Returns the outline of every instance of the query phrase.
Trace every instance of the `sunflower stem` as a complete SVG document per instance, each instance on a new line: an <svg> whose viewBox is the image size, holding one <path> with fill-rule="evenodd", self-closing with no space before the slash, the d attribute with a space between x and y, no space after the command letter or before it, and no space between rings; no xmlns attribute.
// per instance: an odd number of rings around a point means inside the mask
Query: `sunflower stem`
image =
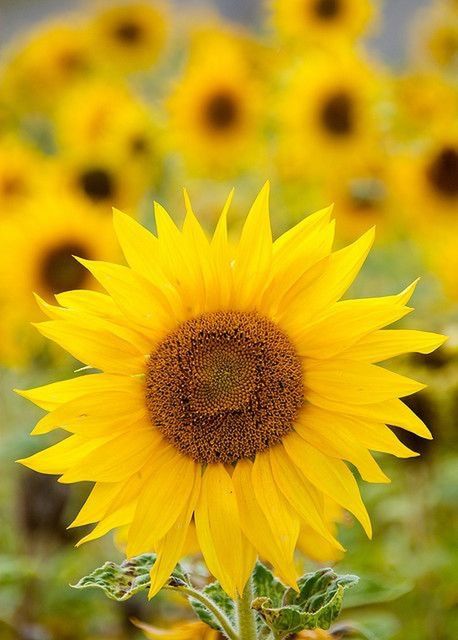
<svg viewBox="0 0 458 640"><path fill-rule="evenodd" d="M198 601L206 607L213 615L219 624L224 634L230 640L239 640L238 636L230 621L222 611L208 598L200 591L191 587L179 586L181 587L167 587L170 589L180 592L188 597Z"/></svg>
<svg viewBox="0 0 458 640"><path fill-rule="evenodd" d="M257 632L255 614L252 608L253 592L252 578L250 577L245 587L242 597L236 601L238 622L238 632L239 640L256 640L257 636Z"/></svg>

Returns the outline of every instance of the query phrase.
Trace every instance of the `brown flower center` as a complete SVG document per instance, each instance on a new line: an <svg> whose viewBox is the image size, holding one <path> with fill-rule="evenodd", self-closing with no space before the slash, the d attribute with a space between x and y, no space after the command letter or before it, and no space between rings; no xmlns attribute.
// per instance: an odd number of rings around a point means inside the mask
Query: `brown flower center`
<svg viewBox="0 0 458 640"><path fill-rule="evenodd" d="M277 443L290 431L303 401L302 367L293 345L281 330L269 320L253 312L228 311L208 313L184 322L179 328L164 339L149 359L146 378L146 402L151 420L167 440L183 453L200 463L232 463L243 458L249 458Z"/></svg>
<svg viewBox="0 0 458 640"><path fill-rule="evenodd" d="M206 123L214 130L218 132L223 132L235 125L239 118L239 107L234 96L227 92L222 91L211 96L204 105L204 118Z"/></svg>
<svg viewBox="0 0 458 640"><path fill-rule="evenodd" d="M317 0L313 6L313 9L317 17L324 20L331 20L337 17L341 11L341 0Z"/></svg>
<svg viewBox="0 0 458 640"><path fill-rule="evenodd" d="M433 160L427 171L427 176L433 188L437 190L439 194L447 198L455 198L458 194L458 149L450 146L441 150Z"/></svg>
<svg viewBox="0 0 458 640"><path fill-rule="evenodd" d="M319 115L321 123L328 133L334 136L344 136L350 134L354 128L354 105L350 96L344 91L338 91L327 98L323 104Z"/></svg>
<svg viewBox="0 0 458 640"><path fill-rule="evenodd" d="M96 167L85 170L80 176L79 179L80 186L87 197L94 202L100 202L104 200L113 199L115 191L114 177L106 169Z"/></svg>
<svg viewBox="0 0 458 640"><path fill-rule="evenodd" d="M125 21L117 26L114 33L116 38L126 45L132 45L137 44L138 41L142 39L143 34L143 30L141 26L137 23L133 21Z"/></svg>
<svg viewBox="0 0 458 640"><path fill-rule="evenodd" d="M50 293L55 294L70 290L81 288L85 283L87 276L87 271L73 256L85 258L89 258L87 251L82 245L77 242L68 241L49 250L42 260L40 276L46 290Z"/></svg>

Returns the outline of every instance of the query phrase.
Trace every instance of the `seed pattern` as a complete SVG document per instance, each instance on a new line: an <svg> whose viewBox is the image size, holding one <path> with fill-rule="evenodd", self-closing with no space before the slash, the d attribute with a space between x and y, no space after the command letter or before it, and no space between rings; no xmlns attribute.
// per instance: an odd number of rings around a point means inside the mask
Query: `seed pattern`
<svg viewBox="0 0 458 640"><path fill-rule="evenodd" d="M165 438L184 454L201 463L232 463L243 458L249 458L277 443L290 431L303 401L302 367L293 345L274 323L254 312L231 312L208 313L185 322L162 342L149 358L146 380L146 401L152 423L160 429Z"/></svg>

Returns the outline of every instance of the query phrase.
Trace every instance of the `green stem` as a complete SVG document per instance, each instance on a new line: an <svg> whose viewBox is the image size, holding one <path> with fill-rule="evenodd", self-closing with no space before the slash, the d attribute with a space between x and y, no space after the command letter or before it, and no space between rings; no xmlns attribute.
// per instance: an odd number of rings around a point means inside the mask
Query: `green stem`
<svg viewBox="0 0 458 640"><path fill-rule="evenodd" d="M256 640L257 634L255 614L251 606L253 599L253 593L252 580L251 576L245 587L242 598L238 599L236 602L238 618L238 634L240 640Z"/></svg>
<svg viewBox="0 0 458 640"><path fill-rule="evenodd" d="M208 598L201 592L191 587L180 586L178 587L168 587L198 601L206 607L213 615L219 624L224 633L229 640L239 640L238 636L231 623L224 613Z"/></svg>

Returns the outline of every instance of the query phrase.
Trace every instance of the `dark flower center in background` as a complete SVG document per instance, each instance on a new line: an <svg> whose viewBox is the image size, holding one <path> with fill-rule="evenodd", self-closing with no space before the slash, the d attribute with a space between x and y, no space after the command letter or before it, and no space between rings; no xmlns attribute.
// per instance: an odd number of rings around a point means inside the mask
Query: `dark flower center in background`
<svg viewBox="0 0 458 640"><path fill-rule="evenodd" d="M143 135L139 134L132 137L130 141L130 146L129 144L131 150L134 155L141 155L149 151L149 144L147 139Z"/></svg>
<svg viewBox="0 0 458 640"><path fill-rule="evenodd" d="M85 247L77 242L68 241L49 250L43 258L41 266L41 279L47 291L53 294L61 293L61 292L80 288L85 284L88 272L73 256L85 258L89 257Z"/></svg>
<svg viewBox="0 0 458 640"><path fill-rule="evenodd" d="M458 194L458 149L451 146L448 146L441 150L434 159L428 168L427 172L427 176L432 186L443 196L447 198L455 198Z"/></svg>
<svg viewBox="0 0 458 640"><path fill-rule="evenodd" d="M126 21L117 26L114 33L116 38L124 43L128 45L133 45L138 43L142 38L143 34L143 30L141 26L137 23L133 21Z"/></svg>
<svg viewBox="0 0 458 640"><path fill-rule="evenodd" d="M80 185L86 196L95 202L99 202L104 200L113 199L115 191L114 177L105 169L96 167L94 168L88 169L82 173L79 180Z"/></svg>
<svg viewBox="0 0 458 640"><path fill-rule="evenodd" d="M323 126L329 134L336 136L344 136L350 134L354 128L354 105L350 96L342 90L326 98L323 104L320 113L320 119Z"/></svg>
<svg viewBox="0 0 458 640"><path fill-rule="evenodd" d="M27 193L27 189L21 176L17 175L10 175L8 176L4 176L0 183L0 192L2 196L6 198L24 195Z"/></svg>
<svg viewBox="0 0 458 640"><path fill-rule="evenodd" d="M239 107L233 95L225 92L220 92L213 95L206 101L204 108L204 114L205 122L213 129L219 132L229 129L238 121L239 115Z"/></svg>
<svg viewBox="0 0 458 640"><path fill-rule="evenodd" d="M317 0L313 6L313 9L316 15L321 19L325 20L329 20L333 19L338 16L341 11L341 0Z"/></svg>
<svg viewBox="0 0 458 640"><path fill-rule="evenodd" d="M373 212L384 203L386 196L386 187L382 180L374 177L369 177L365 178L359 178L351 181L349 187L349 195L352 207L355 212L363 214Z"/></svg>
<svg viewBox="0 0 458 640"><path fill-rule="evenodd" d="M291 342L271 321L252 312L231 312L208 313L184 322L177 330L166 337L149 359L146 378L146 401L152 424L162 432L163 436L181 452L200 463L231 463L244 458L249 458L277 443L292 429L294 421L303 402L303 388L301 363Z"/></svg>

